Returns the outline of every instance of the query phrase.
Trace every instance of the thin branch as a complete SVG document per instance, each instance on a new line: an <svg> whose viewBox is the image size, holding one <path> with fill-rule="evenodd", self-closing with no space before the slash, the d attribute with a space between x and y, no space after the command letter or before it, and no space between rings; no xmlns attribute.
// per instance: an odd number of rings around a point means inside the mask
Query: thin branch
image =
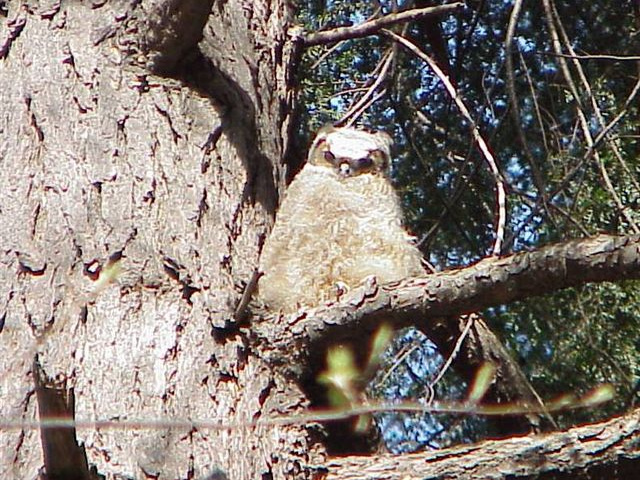
<svg viewBox="0 0 640 480"><path fill-rule="evenodd" d="M603 54L589 54L579 55L574 53L568 54L561 53L555 52L534 52L534 54L541 56L546 56L561 57L573 59L584 60L602 60L625 61L640 61L640 56L627 56Z"/></svg>
<svg viewBox="0 0 640 480"><path fill-rule="evenodd" d="M505 43L505 53L507 80L507 88L510 100L515 129L523 150L532 170L534 183L542 199L543 205L546 211L546 199L545 188L540 170L537 162L534 158L527 141L522 127L518 102L515 86L515 78L512 49L514 41L515 32L522 4L522 0L515 0L509 21Z"/></svg>
<svg viewBox="0 0 640 480"><path fill-rule="evenodd" d="M379 92L375 93L372 98L367 99L366 103L362 104L357 110L349 113L350 118L344 123L345 117L339 120L336 124L336 126L343 125L347 127L351 127L355 122L369 107L385 97L387 93L386 89L384 89Z"/></svg>
<svg viewBox="0 0 640 480"><path fill-rule="evenodd" d="M589 128L589 123L584 112L580 96L566 61L564 57L559 57L560 68L571 93L576 103L576 109L582 133L583 134L589 148L592 152L600 171L605 187L614 201L619 212L626 220L635 233L640 233L640 230L631 217L626 206L625 206L617 193L600 156L597 150L593 149L594 145L594 141ZM547 24L550 30L553 48L558 54L562 53L562 46L559 34L555 24L559 20L550 0L543 0L544 7L547 19ZM569 43L565 37L565 44ZM587 92L590 96L590 87Z"/></svg>
<svg viewBox="0 0 640 480"><path fill-rule="evenodd" d="M453 361L457 357L463 342L467 336L478 314L469 314L460 318L460 320L467 318L465 326L462 332L459 336L452 351L447 359L441 367L433 381L426 387L429 393L427 403L429 405L433 403L435 392L435 386L442 378L449 369Z"/></svg>
<svg viewBox="0 0 640 480"><path fill-rule="evenodd" d="M594 146L596 146L601 142L603 138L607 137L610 132L615 126L624 116L627 112L629 107L635 99L635 98L640 91L640 78L638 78L632 90L624 104L622 109L618 113L598 134L594 140Z"/></svg>
<svg viewBox="0 0 640 480"><path fill-rule="evenodd" d="M422 342L414 341L410 344L399 353L394 360L393 364L389 367L385 368L385 372L383 376L380 380L375 382L374 388L379 388L380 386L385 384L391 375L400 365L404 364L407 357L417 350Z"/></svg>
<svg viewBox="0 0 640 480"><path fill-rule="evenodd" d="M537 215L540 200L536 201L533 195L529 195L523 191L516 188L512 188L512 192L520 197L529 207L531 211L525 220L521 222L521 225L514 232L511 237L507 239L506 243L508 244L514 240L531 221L533 217ZM571 216L571 214L558 205L551 203L549 203L550 208L560 213L562 216L576 227L584 237L588 237L592 235L579 221Z"/></svg>
<svg viewBox="0 0 640 480"><path fill-rule="evenodd" d="M370 106L381 97L380 93L385 93L384 89L376 94L378 89L386 79L395 55L395 51L393 50L386 54L376 68L379 72L371 85L363 96L355 102L336 124L339 125L351 126L362 114Z"/></svg>
<svg viewBox="0 0 640 480"><path fill-rule="evenodd" d="M460 98L454 86L448 78L433 59L426 54L412 42L388 30L383 30L385 34L389 36L394 40L402 45L428 64L429 66L443 83L447 91L454 101L464 117L469 123L472 135L485 159L494 178L496 190L498 209L498 214L495 239L492 251L492 255L500 255L503 243L506 223L506 191L503 179L496 162L486 142L482 136L476 123L464 103Z"/></svg>
<svg viewBox="0 0 640 480"><path fill-rule="evenodd" d="M607 478L634 478L633 473L639 457L637 445L640 434L640 410L634 410L620 417L602 422L584 425L559 432L515 437L499 440L491 440L434 451L428 450L400 455L385 454L340 456L330 457L320 466L328 479L353 480L367 478L380 478L414 480L429 478L501 478L536 478L546 475L551 471L562 472L558 478L582 478L590 467L599 470L593 472L592 478L603 478L602 472L619 472ZM0 429L31 430L47 427L85 428L168 429L177 429L187 432L236 428L265 428L266 419L245 422L241 425L222 424L217 420L190 421L186 420L129 420L94 422L75 422L71 424L63 419L50 418L46 424L39 422L0 422ZM294 415L289 418L297 423L318 421L310 418L298 418ZM506 457L514 460L505 465Z"/></svg>
<svg viewBox="0 0 640 480"><path fill-rule="evenodd" d="M311 65L310 70L315 70L320 64L323 61L331 55L337 50L341 47L340 46L345 42L343 41L339 42L338 42L334 45L333 45L320 55L320 57Z"/></svg>
<svg viewBox="0 0 640 480"><path fill-rule="evenodd" d="M256 289L258 284L258 281L262 274L258 269L255 269L247 285L246 285L241 298L238 304L235 309L233 317L236 322L241 322L247 319L247 308Z"/></svg>
<svg viewBox="0 0 640 480"><path fill-rule="evenodd" d="M397 412L418 413L440 413L494 416L503 416L507 414L540 413L541 409L527 405L511 404L481 404L463 401L442 402L435 405L427 405L417 402L410 401L394 403L379 402L364 404L357 404L343 408L319 409L287 415L279 415L243 421L237 421L202 419L188 419L179 417L155 419L86 419L70 417L49 416L36 420L0 420L0 431L21 430L76 429L106 430L111 429L132 431L137 430L211 430L215 431L228 430L253 429L263 427L273 427L340 420L368 414ZM589 393L580 398L574 397L571 402L558 402L550 407L552 411L565 411L586 408L610 400L610 396L603 395L601 401L594 401ZM608 384L602 384L594 389L595 392L609 390Z"/></svg>
<svg viewBox="0 0 640 480"><path fill-rule="evenodd" d="M424 251L428 250L428 245L439 229L444 219L453 220L453 225L461 239L465 241L473 251L478 251L478 245L471 239L469 232L465 229L452 206L456 204L467 189L471 189L469 178L476 174L476 164L469 162L469 158L460 157L456 158L451 151L445 155L451 164L458 172L453 188L453 194L446 198L434 184L432 190L435 197L443 207L438 218L417 242L417 246ZM409 133L405 126L405 122L400 122L401 127L415 156L419 158L427 171L431 170L431 165L415 142L413 133ZM409 96L405 96L405 101L410 105L416 116L424 125L429 126L433 124L421 110L419 105L415 105ZM465 169L470 163L472 168L470 172ZM456 165L461 162L461 166Z"/></svg>
<svg viewBox="0 0 640 480"><path fill-rule="evenodd" d="M540 106L535 90L533 81L528 67L526 63L523 55L521 50L519 48L518 52L521 64L522 64L525 75L529 89L530 95L533 102L534 108L542 139L543 144L545 148L545 152L549 152L549 147L547 138L547 134L545 130Z"/></svg>
<svg viewBox="0 0 640 480"><path fill-rule="evenodd" d="M435 16L440 15L458 10L465 5L462 1L443 5L417 9L413 9L387 15L377 19L366 21L358 25L346 27L340 27L329 30L311 33L303 37L304 45L309 46L333 43L349 39L365 37L377 33L382 29L398 23L414 21L429 16Z"/></svg>
<svg viewBox="0 0 640 480"><path fill-rule="evenodd" d="M573 58L572 63L578 74L580 80L587 94L601 129L601 136L609 147L625 172L628 178L633 184L637 193L640 193L640 187L635 179L635 174L629 168L616 144L608 135L609 130L606 126L605 120L602 114L580 62ZM571 54L575 53L565 30L560 20L558 13L554 6L554 12L564 44L567 49ZM625 101L625 106L628 104Z"/></svg>
<svg viewBox="0 0 640 480"><path fill-rule="evenodd" d="M553 189L548 196L549 200L554 199L559 193L564 191L577 174L582 170L584 166L594 155L597 149L610 132L626 114L630 105L632 105L640 90L640 78L639 78L625 102L622 109L618 113L593 139L593 144L588 147L581 160L567 173L558 186ZM557 57L566 57L571 58L571 55L558 54ZM542 130L543 135L544 137L544 128ZM630 176L634 178L635 174ZM545 143L546 146L546 139L544 139Z"/></svg>

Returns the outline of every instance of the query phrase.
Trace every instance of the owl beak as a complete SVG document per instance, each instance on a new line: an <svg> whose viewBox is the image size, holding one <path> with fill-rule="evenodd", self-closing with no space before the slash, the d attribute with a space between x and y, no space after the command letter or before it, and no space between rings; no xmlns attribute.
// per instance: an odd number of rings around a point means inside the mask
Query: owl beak
<svg viewBox="0 0 640 480"><path fill-rule="evenodd" d="M351 173L351 167L348 162L341 162L339 166L339 171L340 175L346 177L350 175Z"/></svg>

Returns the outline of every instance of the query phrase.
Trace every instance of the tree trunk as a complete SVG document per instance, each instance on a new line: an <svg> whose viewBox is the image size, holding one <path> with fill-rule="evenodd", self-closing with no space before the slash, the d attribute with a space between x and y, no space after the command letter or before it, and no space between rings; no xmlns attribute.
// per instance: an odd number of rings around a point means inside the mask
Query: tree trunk
<svg viewBox="0 0 640 480"><path fill-rule="evenodd" d="M288 84L293 52L286 37L291 12L287 1L222 2L184 1L98 2L10 2L0 37L0 95L2 106L0 233L0 317L5 325L0 336L1 418L31 420L48 411L81 419L155 419L157 429L77 428L76 437L86 453L85 467L75 462L77 469L110 478L225 478L305 477L321 457L305 426L246 428L227 430L170 429L161 422L168 418L197 418L244 424L262 416L296 412L306 404L295 384L275 375L232 323L234 309L258 259L260 243L273 219L278 189L283 186L282 160L291 122L292 90ZM0 478L36 478L44 465L50 478L72 478L74 465L57 465L50 443L52 436L34 429L0 430ZM39 381L37 408L35 380Z"/></svg>

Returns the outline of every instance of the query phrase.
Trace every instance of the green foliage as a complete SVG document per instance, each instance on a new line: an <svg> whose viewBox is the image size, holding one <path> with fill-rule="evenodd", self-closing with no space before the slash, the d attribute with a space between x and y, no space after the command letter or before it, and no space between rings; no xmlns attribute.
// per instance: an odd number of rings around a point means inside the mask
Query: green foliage
<svg viewBox="0 0 640 480"><path fill-rule="evenodd" d="M561 415L559 421L564 426L580 421L602 418L629 408L633 399L634 389L640 377L640 295L637 282L626 282L619 284L607 284L591 285L558 293L541 301L537 298L511 305L499 314L493 312L493 326L502 332L512 350L516 353L527 376L541 395L545 398L552 398L564 392L582 395L599 383L611 383L615 388L617 394L613 402L601 406L596 410L577 411Z"/></svg>

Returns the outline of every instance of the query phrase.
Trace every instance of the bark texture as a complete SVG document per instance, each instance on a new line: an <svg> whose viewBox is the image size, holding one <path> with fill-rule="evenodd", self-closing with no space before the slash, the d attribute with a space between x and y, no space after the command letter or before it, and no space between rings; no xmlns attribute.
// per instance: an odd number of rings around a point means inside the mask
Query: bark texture
<svg viewBox="0 0 640 480"><path fill-rule="evenodd" d="M399 456L379 455L373 458L347 457L333 459L328 462L329 474L326 479L348 480L355 479L415 480L428 478L433 480L444 479L554 479L558 480L597 479L619 480L640 478L640 411L636 410L628 415L607 422L579 427L565 431L542 435L513 438L501 441L488 441L477 444L460 446L442 451L431 451Z"/></svg>
<svg viewBox="0 0 640 480"><path fill-rule="evenodd" d="M8 2L8 17L2 20L0 74L0 192L0 316L4 323L0 337L0 417L7 419L37 419L33 361L37 354L49 395L41 396L40 416L58 405L75 418L208 418L244 422L267 415L297 411L305 401L295 385L273 373L241 335L215 336L230 322L243 285L257 263L261 239L272 220L291 114L291 90L287 85L291 54L284 46L290 11L286 1L221 1ZM317 453L303 426L214 431L78 429L75 436L85 449L88 466L107 478L203 478L214 471L229 478L306 477ZM0 478L36 478L45 461L38 430L0 431Z"/></svg>

